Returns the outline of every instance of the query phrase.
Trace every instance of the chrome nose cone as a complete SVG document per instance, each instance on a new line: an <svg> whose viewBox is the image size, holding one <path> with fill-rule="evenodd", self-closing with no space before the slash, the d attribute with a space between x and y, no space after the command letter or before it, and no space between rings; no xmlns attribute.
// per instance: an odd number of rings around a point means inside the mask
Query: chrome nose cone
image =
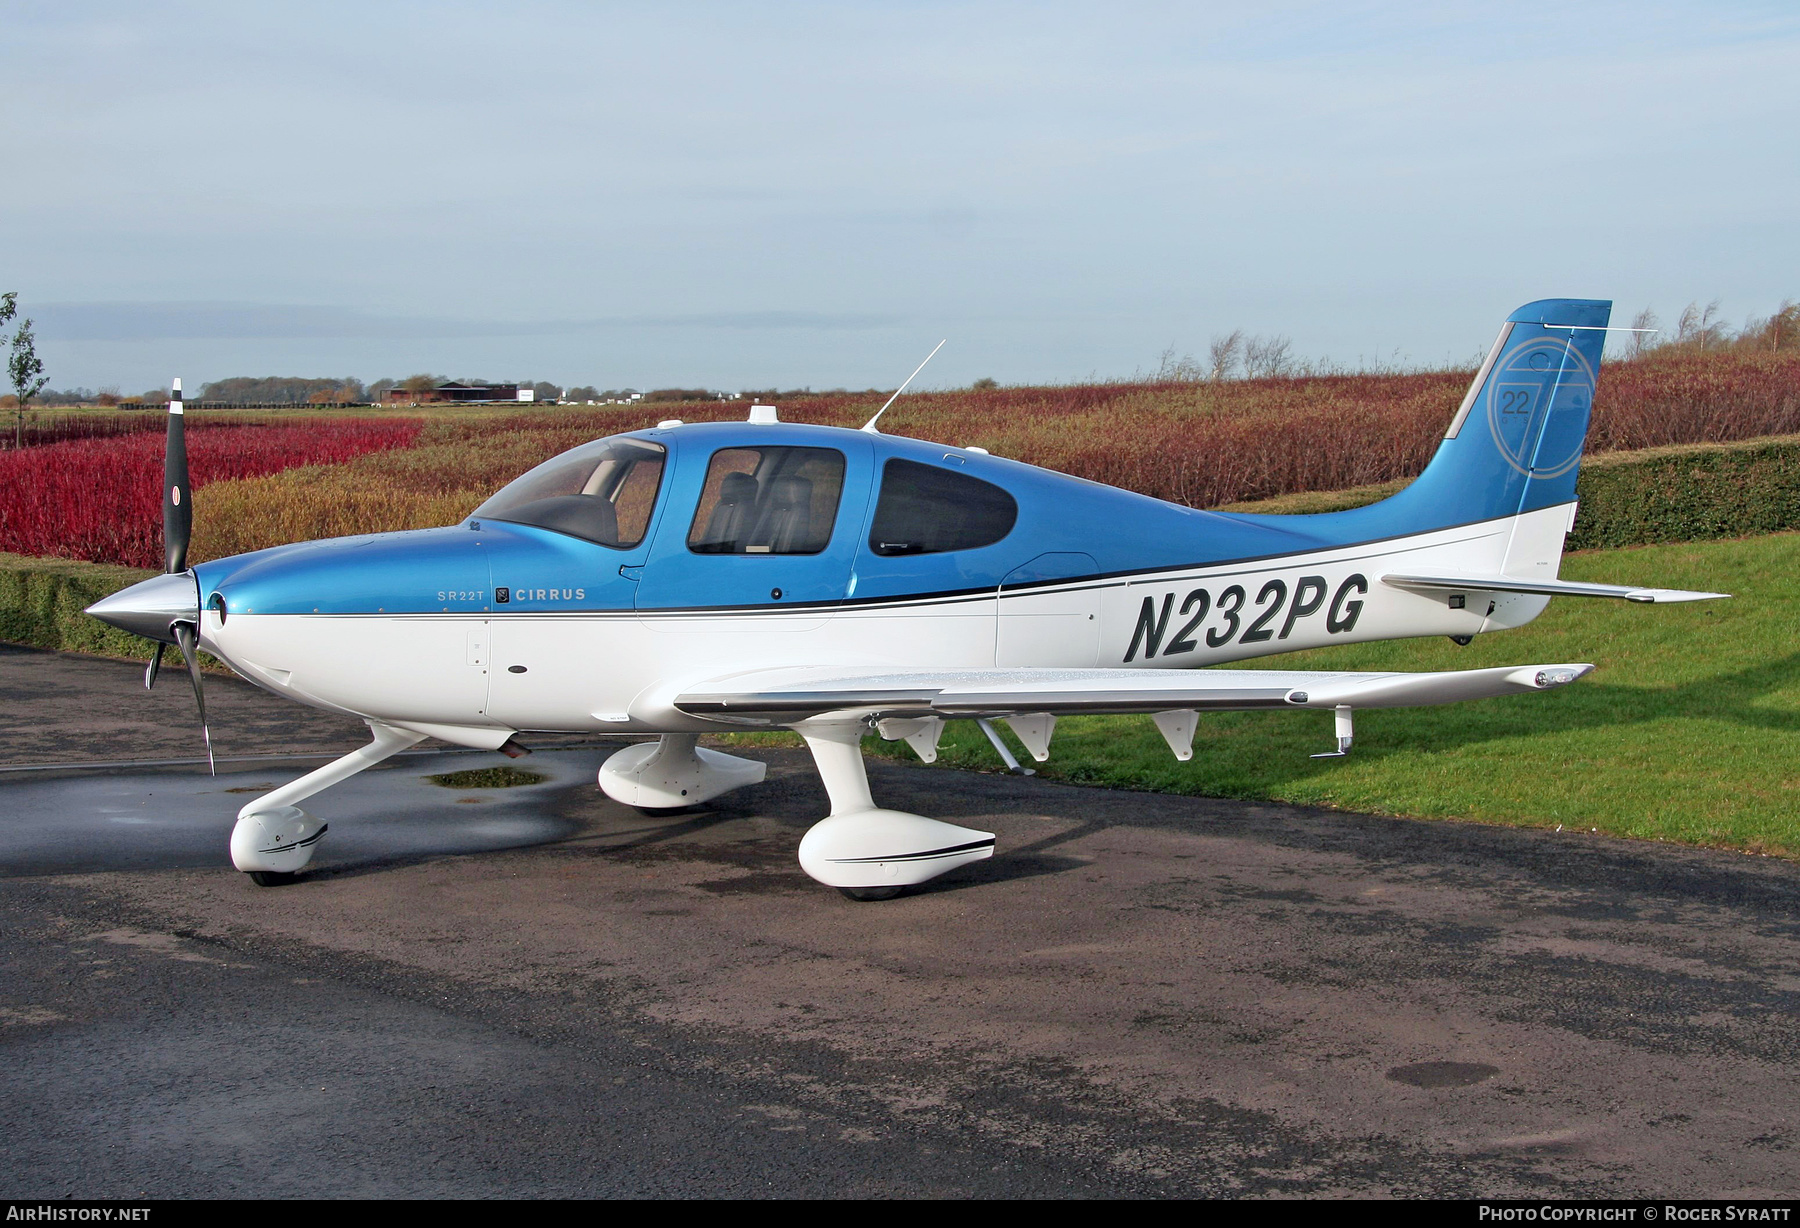
<svg viewBox="0 0 1800 1228"><path fill-rule="evenodd" d="M113 626L147 638L173 644L177 641L170 629L171 624L180 621L198 625L200 604L197 578L190 572L161 575L141 582L103 599L86 609L86 613Z"/></svg>

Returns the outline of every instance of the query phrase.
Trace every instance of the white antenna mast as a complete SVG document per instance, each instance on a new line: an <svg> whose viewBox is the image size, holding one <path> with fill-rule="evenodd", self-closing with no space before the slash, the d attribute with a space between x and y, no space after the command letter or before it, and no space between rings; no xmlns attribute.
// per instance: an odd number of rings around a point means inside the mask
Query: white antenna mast
<svg viewBox="0 0 1800 1228"><path fill-rule="evenodd" d="M873 417L860 428L863 432L880 434L875 425L879 419L931 359L948 339L943 339L934 348Z"/></svg>

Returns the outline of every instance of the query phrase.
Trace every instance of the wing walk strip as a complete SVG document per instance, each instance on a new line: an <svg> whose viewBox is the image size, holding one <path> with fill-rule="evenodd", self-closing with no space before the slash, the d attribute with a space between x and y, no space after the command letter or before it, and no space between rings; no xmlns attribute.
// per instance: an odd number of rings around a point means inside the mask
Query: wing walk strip
<svg viewBox="0 0 1800 1228"><path fill-rule="evenodd" d="M840 690L783 692L739 695L682 695L676 705L692 715L722 715L749 712L800 717L852 706L877 708L884 712L968 716L1023 710L1063 713L1124 713L1145 711L1149 701L1167 708L1191 708L1224 711L1288 707L1292 687L1218 689L1212 688L1101 691L957 692L948 694L942 689L853 692Z"/></svg>

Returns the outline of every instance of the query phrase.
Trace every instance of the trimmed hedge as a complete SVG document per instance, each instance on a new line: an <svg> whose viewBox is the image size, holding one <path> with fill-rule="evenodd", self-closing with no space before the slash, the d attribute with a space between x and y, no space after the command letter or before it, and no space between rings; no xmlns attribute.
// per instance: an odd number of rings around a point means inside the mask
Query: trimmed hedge
<svg viewBox="0 0 1800 1228"><path fill-rule="evenodd" d="M1783 436L1716 445L1684 445L1596 456L1584 460L1578 483L1579 514L1566 546L1571 550L1610 548L1666 542L1750 536L1800 528L1800 436ZM130 658L145 656L145 641L86 617L83 609L101 597L156 573L124 567L0 553L0 640L45 648ZM1234 504L1222 510L1285 514L1324 512L1365 505L1396 492L1405 481L1332 492L1306 492L1253 503Z"/></svg>
<svg viewBox="0 0 1800 1228"><path fill-rule="evenodd" d="M86 606L133 583L151 577L155 572L113 565L0 553L0 640L43 648L131 658L147 656L147 641L84 615Z"/></svg>
<svg viewBox="0 0 1800 1228"><path fill-rule="evenodd" d="M1786 436L1715 445L1680 445L1627 453L1604 454L1584 462L1576 485L1580 508L1565 548L1572 550L1607 548L1680 541L1744 537L1800 528L1800 437Z"/></svg>

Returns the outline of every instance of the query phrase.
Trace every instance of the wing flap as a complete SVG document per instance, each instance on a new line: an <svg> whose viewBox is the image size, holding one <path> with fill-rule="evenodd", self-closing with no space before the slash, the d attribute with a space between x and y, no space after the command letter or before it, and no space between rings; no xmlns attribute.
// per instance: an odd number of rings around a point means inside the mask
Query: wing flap
<svg viewBox="0 0 1800 1228"><path fill-rule="evenodd" d="M1730 594L1709 592L1599 584L1551 579L1534 580L1507 576L1466 574L1404 575L1387 574L1381 577L1382 582L1392 587L1421 591L1506 592L1539 595L1621 599L1634 602L1663 604L1728 598Z"/></svg>

